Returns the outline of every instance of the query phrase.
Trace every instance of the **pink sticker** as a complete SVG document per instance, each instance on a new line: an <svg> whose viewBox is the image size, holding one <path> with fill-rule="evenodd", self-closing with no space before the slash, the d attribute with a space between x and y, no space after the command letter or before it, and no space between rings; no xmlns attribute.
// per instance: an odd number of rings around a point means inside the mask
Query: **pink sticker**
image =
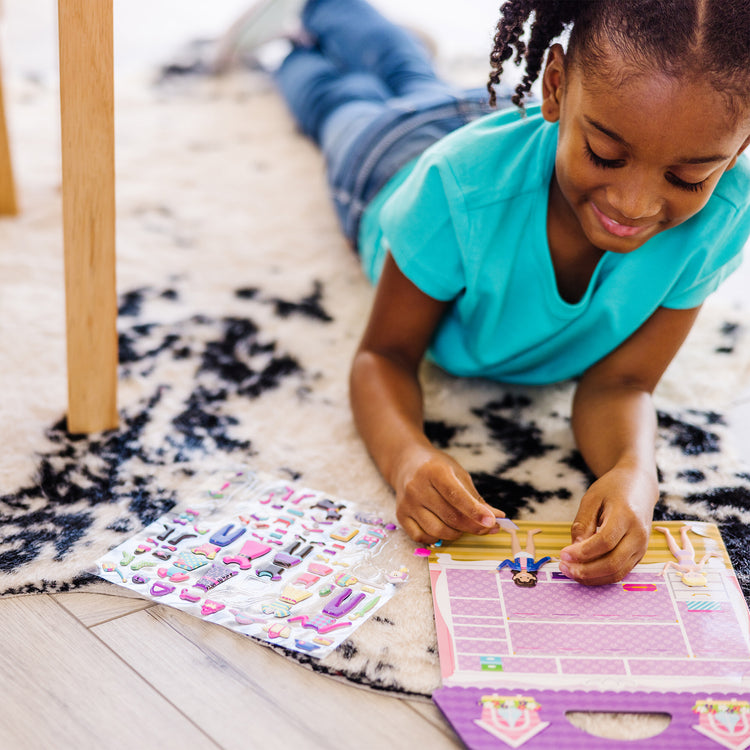
<svg viewBox="0 0 750 750"><path fill-rule="evenodd" d="M627 583L622 585L625 591L657 591L657 586L652 583Z"/></svg>
<svg viewBox="0 0 750 750"><path fill-rule="evenodd" d="M267 631L268 637L272 639L281 638L287 638L291 633L291 628L284 623L275 623L268 626Z"/></svg>
<svg viewBox="0 0 750 750"><path fill-rule="evenodd" d="M313 573L304 573L300 575L293 581L294 585L301 586L304 588L308 588L316 583L320 580L320 577L312 574Z"/></svg>
<svg viewBox="0 0 750 750"><path fill-rule="evenodd" d="M201 608L201 614L205 616L217 613L225 608L224 604L207 599L203 604Z"/></svg>
<svg viewBox="0 0 750 750"><path fill-rule="evenodd" d="M211 560L215 559L217 552L222 548L218 546L210 543L206 543L198 547L193 548L192 551L194 555L202 555Z"/></svg>
<svg viewBox="0 0 750 750"><path fill-rule="evenodd" d="M251 615L247 614L235 609L229 611L235 616L235 620L238 624L243 626L252 624L265 623L267 618L261 618Z"/></svg>
<svg viewBox="0 0 750 750"><path fill-rule="evenodd" d="M422 557L428 557L431 553L430 549L420 547L419 548L415 548L413 553L415 556Z"/></svg>

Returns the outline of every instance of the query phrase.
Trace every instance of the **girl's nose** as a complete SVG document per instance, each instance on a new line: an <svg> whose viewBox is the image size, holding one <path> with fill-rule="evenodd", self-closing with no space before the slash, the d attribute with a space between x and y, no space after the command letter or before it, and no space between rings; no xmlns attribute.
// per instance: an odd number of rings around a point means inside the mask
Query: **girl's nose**
<svg viewBox="0 0 750 750"><path fill-rule="evenodd" d="M607 190L607 198L609 203L619 214L624 221L637 221L657 217L662 210L663 200L654 180L647 175L631 171L630 174L622 173L609 186Z"/></svg>

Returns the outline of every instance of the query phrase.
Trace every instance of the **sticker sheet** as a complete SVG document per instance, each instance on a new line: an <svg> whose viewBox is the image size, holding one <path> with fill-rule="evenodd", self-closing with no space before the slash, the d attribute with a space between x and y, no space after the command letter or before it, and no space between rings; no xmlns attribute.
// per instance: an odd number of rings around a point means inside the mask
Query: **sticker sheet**
<svg viewBox="0 0 750 750"><path fill-rule="evenodd" d="M406 569L388 570L387 538L396 525L357 510L354 504L262 474L238 471L209 480L184 509L165 515L97 561L96 575L158 601L253 637L319 658L329 654L394 594L396 584L408 576Z"/></svg>
<svg viewBox="0 0 750 750"><path fill-rule="evenodd" d="M569 526L561 524L515 524L505 521L505 529L490 537L465 537L451 545L433 549L429 560L443 685L435 700L454 711L460 702L472 716L473 725L517 748L549 726L539 691L554 689L567 699L569 710L587 710L592 690L621 696L627 690L631 704L652 712L653 694L679 693L697 709L689 714L698 732L706 736L707 713L716 719L716 711L700 711L700 706L723 705L723 719L742 740L726 747L750 747L750 615L717 528L710 524L670 522L653 528L648 554L621 583L587 588L561 575L556 561L562 548L569 542ZM530 734L522 743L516 735L524 721ZM470 700L454 686L479 691ZM611 746L599 738L599 747Z"/></svg>

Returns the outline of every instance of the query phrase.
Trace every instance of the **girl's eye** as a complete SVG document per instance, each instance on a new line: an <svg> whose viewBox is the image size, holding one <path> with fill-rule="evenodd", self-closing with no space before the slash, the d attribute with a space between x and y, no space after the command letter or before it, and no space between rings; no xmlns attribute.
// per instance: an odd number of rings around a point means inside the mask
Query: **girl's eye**
<svg viewBox="0 0 750 750"><path fill-rule="evenodd" d="M590 161L597 167L607 169L615 169L624 166L624 160L620 159L606 159L595 153L587 142L585 144L585 152ZM683 180L669 171L665 176L666 180L677 188L691 192L698 192L704 189L707 178L701 181L693 183Z"/></svg>
<svg viewBox="0 0 750 750"><path fill-rule="evenodd" d="M624 160L618 159L613 160L604 158L595 153L587 142L585 144L585 152L590 161L596 166L600 168L618 168L624 165Z"/></svg>
<svg viewBox="0 0 750 750"><path fill-rule="evenodd" d="M701 181L694 183L688 182L681 179L669 171L665 176L668 182L676 187L680 188L680 189L692 192L697 192L702 190L707 180L707 178Z"/></svg>

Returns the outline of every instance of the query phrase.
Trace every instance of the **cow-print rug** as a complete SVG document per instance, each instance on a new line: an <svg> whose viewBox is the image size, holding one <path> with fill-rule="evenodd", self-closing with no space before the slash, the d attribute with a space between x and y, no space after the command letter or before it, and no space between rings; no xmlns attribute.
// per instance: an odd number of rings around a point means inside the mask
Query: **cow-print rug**
<svg viewBox="0 0 750 750"><path fill-rule="evenodd" d="M182 500L211 473L239 465L284 476L393 517L392 498L357 437L347 403L347 371L372 295L351 251L340 237L326 193L320 156L293 126L275 93L257 75L245 73L217 81L195 80L169 86L123 85L118 94L118 263L121 426L117 430L87 437L66 432L62 293L55 133L48 116L55 94L37 82L11 82L8 93L18 110L19 153L31 178L20 186L27 203L20 218L0 223L0 268L3 449L0 458L0 591L6 595L83 590L123 593L89 574L91 562ZM523 388L452 378L426 364L424 374L429 436L469 468L483 497L515 518L554 522L571 520L589 477L570 435L571 382L544 388ZM750 363L749 315L710 304L656 394L659 419L660 519L694 518L719 523L747 597L750 593L750 555L746 529L750 516L750 475L735 461L724 411ZM394 547L411 570L407 586L333 655L310 666L374 688L427 695L440 683L426 562L411 555L413 545L398 531Z"/></svg>

